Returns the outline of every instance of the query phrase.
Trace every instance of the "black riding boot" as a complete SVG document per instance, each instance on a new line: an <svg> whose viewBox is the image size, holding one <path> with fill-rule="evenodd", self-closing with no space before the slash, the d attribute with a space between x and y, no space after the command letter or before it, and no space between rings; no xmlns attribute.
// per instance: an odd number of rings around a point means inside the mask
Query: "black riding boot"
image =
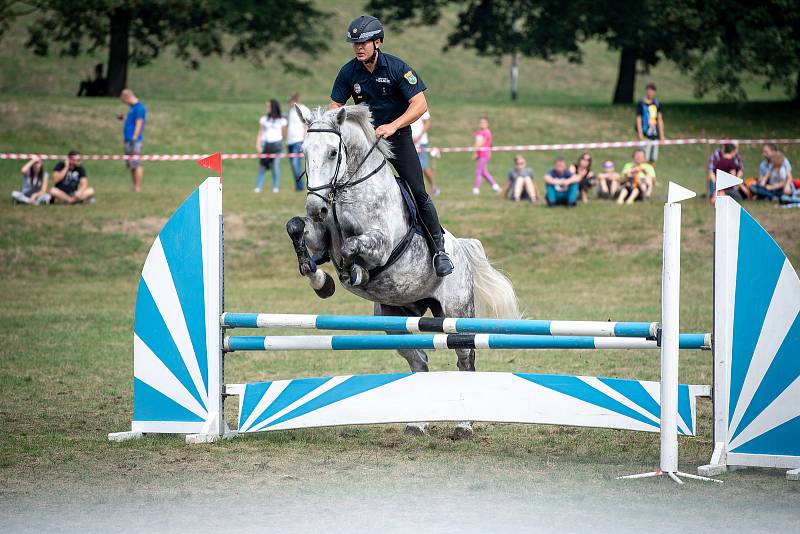
<svg viewBox="0 0 800 534"><path fill-rule="evenodd" d="M425 203L418 204L419 217L425 227L429 245L433 254L433 266L438 277L443 277L452 273L454 268L453 264L449 256L445 250L445 243L442 229L438 219L435 206L429 197Z"/></svg>

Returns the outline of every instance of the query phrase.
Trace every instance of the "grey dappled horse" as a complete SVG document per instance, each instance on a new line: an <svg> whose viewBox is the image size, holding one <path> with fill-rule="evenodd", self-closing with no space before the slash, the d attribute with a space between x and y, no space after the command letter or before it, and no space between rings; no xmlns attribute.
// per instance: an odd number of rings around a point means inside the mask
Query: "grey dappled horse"
<svg viewBox="0 0 800 534"><path fill-rule="evenodd" d="M480 240L457 238L445 231L446 248L455 266L454 272L445 278L437 277L432 265L432 255L425 239L413 231L413 225L395 178L386 161L391 155L390 144L383 140L377 140L368 107L359 105L330 110L317 109L310 117L302 117L310 127L303 148L305 154L308 189L305 217L293 217L286 226L297 253L300 271L322 299L331 296L335 288L333 279L316 265L331 259L341 283L348 291L373 302L375 315L422 316L429 310L435 317L476 317L517 318L521 316L511 282L489 264ZM428 357L422 349L398 350L408 362L412 372L428 371ZM456 349L459 371L474 371L475 350ZM462 423L456 431L463 435L472 433L469 424ZM408 430L425 431L422 424Z"/></svg>

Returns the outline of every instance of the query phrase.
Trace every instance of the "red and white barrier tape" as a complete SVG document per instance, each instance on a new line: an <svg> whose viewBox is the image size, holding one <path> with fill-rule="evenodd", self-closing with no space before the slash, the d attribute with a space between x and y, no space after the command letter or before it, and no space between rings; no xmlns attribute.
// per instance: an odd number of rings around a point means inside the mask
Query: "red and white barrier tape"
<svg viewBox="0 0 800 534"><path fill-rule="evenodd" d="M647 144L652 144L661 146L680 145L718 145L731 142L740 145L748 145L769 143L782 144L800 144L800 139L796 138L762 139L691 138L687 139L672 139L660 141L628 141L546 144L522 145L507 145L491 147L492 152L520 152L566 150L626 148L637 147ZM99 160L122 161L128 160L151 161L193 161L205 158L209 154L162 154L140 155L113 155L80 155L85 160ZM254 153L230 153L221 155L223 160L247 160L269 158L302 157L303 153L260 154ZM67 155L32 153L0 153L0 160L27 160L37 156L44 160L64 160ZM442 153L464 153L476 151L474 147L430 147L423 150L435 155Z"/></svg>

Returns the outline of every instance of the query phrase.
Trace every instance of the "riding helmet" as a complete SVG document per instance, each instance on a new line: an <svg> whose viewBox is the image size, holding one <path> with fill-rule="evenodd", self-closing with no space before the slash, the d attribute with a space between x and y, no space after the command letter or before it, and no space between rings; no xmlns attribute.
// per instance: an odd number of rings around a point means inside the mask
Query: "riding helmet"
<svg viewBox="0 0 800 534"><path fill-rule="evenodd" d="M352 43L361 43L371 41L378 39L384 40L384 28L378 19L374 17L366 15L362 15L351 22L348 27L346 41Z"/></svg>

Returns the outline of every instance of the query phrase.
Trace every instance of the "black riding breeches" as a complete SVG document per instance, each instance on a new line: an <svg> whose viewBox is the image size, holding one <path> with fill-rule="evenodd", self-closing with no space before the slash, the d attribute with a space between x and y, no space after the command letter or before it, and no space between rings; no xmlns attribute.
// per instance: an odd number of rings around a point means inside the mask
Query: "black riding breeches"
<svg viewBox="0 0 800 534"><path fill-rule="evenodd" d="M389 160L401 179L407 183L417 204L420 219L431 235L429 236L438 246L442 239L442 231L437 212L433 202L425 188L423 173L417 152L413 142L410 125L398 130L388 139L394 156Z"/></svg>

